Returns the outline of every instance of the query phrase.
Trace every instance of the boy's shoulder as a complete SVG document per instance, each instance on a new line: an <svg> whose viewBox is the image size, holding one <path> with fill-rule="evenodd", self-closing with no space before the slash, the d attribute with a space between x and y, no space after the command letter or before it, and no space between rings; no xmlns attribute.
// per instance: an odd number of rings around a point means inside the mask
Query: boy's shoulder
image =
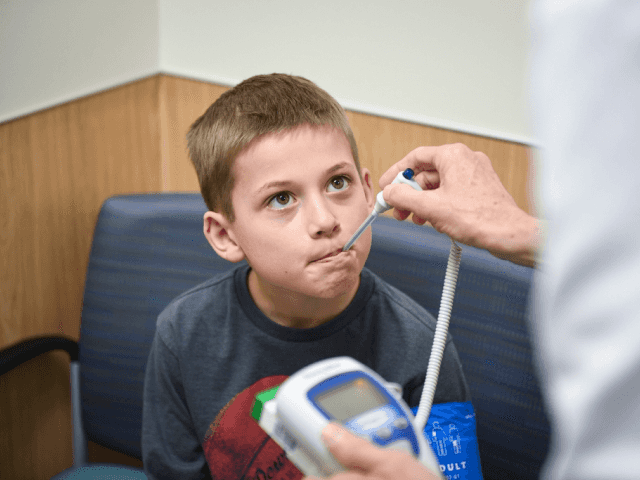
<svg viewBox="0 0 640 480"><path fill-rule="evenodd" d="M217 275L187 290L176 297L162 310L157 319L156 330L163 339L170 337L176 338L188 336L204 328L208 328L215 323L219 313L230 311L230 304L237 301L236 288L237 276L242 275L242 271L248 269L248 265L240 265Z"/></svg>
<svg viewBox="0 0 640 480"><path fill-rule="evenodd" d="M242 266L229 269L231 270L217 274L201 283L194 286L174 298L165 308L161 314L169 310L180 310L197 308L203 304L207 304L215 300L219 296L228 290L234 288L234 280L237 270L242 268Z"/></svg>

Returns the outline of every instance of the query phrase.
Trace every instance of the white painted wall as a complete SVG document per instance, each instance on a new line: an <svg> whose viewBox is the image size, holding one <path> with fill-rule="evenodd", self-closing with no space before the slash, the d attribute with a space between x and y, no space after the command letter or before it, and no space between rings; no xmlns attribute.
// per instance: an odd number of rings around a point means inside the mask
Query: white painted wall
<svg viewBox="0 0 640 480"><path fill-rule="evenodd" d="M156 0L0 0L0 122L115 86L157 72L159 55L158 51L159 37L158 4Z"/></svg>
<svg viewBox="0 0 640 480"><path fill-rule="evenodd" d="M251 75L276 71L306 76L327 90L347 108L526 143L531 142L526 103L526 84L528 39L527 14L529 0L324 0L319 2L293 0L153 0L85 2L76 0L0 2L0 68L0 121L152 73L163 72L232 86Z"/></svg>

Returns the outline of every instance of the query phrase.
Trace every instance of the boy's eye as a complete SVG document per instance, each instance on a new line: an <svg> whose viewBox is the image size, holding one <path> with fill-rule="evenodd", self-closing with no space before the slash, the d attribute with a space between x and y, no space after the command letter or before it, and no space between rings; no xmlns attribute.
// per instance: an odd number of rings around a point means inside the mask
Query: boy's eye
<svg viewBox="0 0 640 480"><path fill-rule="evenodd" d="M281 209L285 208L290 205L293 201L292 197L289 193L285 192L279 192L271 198L268 204L269 207L275 209Z"/></svg>
<svg viewBox="0 0 640 480"><path fill-rule="evenodd" d="M328 187L329 191L341 191L345 189L349 186L350 182L349 178L345 176L341 175L342 176L337 176L332 178L329 183Z"/></svg>

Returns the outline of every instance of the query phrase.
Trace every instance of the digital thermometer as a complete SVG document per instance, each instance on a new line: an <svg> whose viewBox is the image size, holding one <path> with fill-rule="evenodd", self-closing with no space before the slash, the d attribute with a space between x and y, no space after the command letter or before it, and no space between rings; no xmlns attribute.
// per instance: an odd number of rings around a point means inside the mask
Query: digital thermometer
<svg viewBox="0 0 640 480"><path fill-rule="evenodd" d="M278 388L274 398L261 405L258 421L260 425L285 451L288 457L305 475L328 476L344 471L343 467L334 459L321 439L321 431L330 422L340 423L355 433L380 447L401 450L409 453L437 475L440 471L436 460L421 430L415 426L413 416L394 384L388 384L375 372L359 362L349 357L337 357L320 361L306 367L292 375Z"/></svg>

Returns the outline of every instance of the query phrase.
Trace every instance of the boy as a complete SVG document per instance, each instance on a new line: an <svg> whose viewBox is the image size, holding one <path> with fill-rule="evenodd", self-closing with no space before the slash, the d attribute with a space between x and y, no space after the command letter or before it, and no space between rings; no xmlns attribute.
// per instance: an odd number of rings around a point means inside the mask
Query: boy
<svg viewBox="0 0 640 480"><path fill-rule="evenodd" d="M307 79L277 74L252 77L224 94L192 125L187 137L192 162L195 166L208 211L204 216L203 232L217 254L232 262L247 262L196 287L174 300L160 315L146 373L143 425L143 462L150 478L196 478L237 479L269 478L298 479L302 476L277 445L264 433L250 415L255 394L279 384L302 367L324 358L348 355L371 367L387 380L402 385L406 402L413 407L419 402L436 320L417 304L363 267L372 243L369 229L347 253L340 250L373 208L375 200L369 170L360 167L355 141L344 112L333 98ZM467 401L470 397L454 345L448 342L434 402Z"/></svg>

